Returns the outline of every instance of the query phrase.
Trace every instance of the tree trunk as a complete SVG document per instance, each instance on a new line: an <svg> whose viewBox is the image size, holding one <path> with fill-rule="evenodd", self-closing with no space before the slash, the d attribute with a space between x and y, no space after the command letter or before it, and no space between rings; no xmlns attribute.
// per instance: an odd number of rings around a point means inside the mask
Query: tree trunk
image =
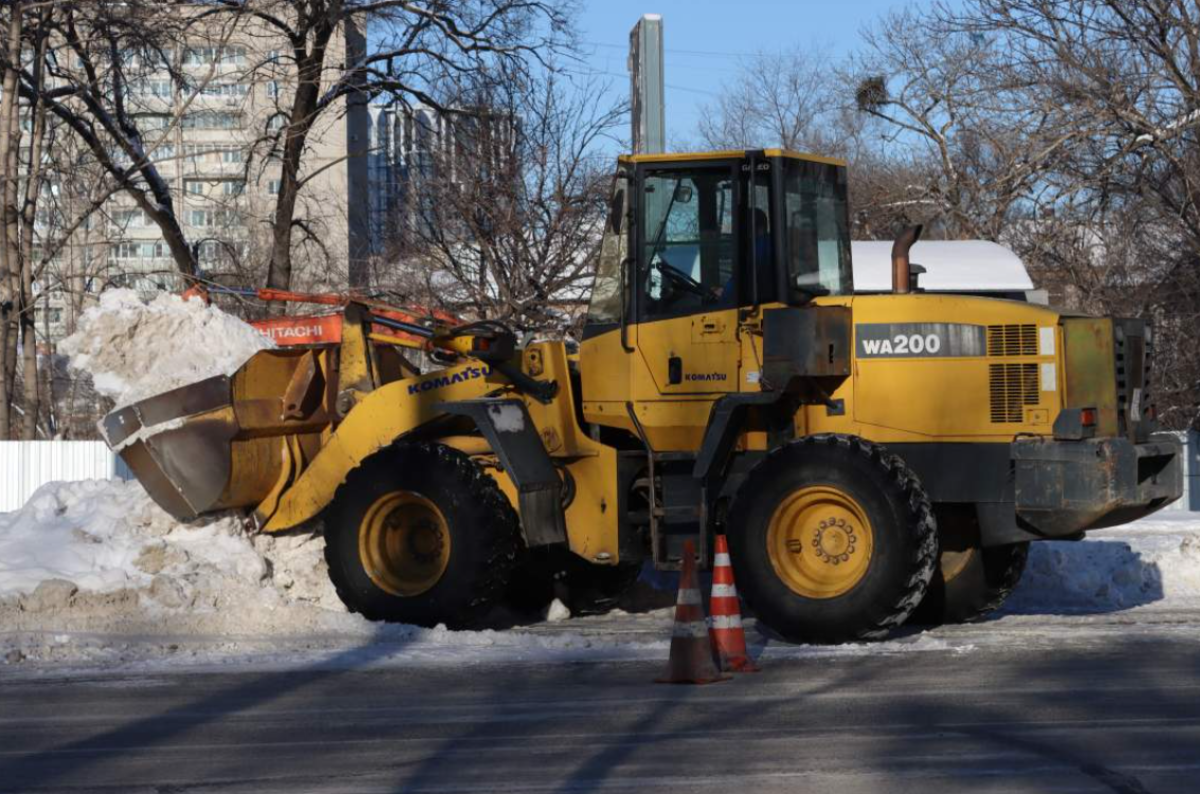
<svg viewBox="0 0 1200 794"><path fill-rule="evenodd" d="M35 260L33 251L37 203L41 192L43 169L42 157L46 125L46 106L37 99L43 87L45 57L48 38L45 31L43 14L33 67L36 93L30 102L30 113L33 121L23 203L21 210L20 247L21 281L20 287L19 316L23 355L23 418L21 436L22 440L36 440L40 408L40 380L38 376L35 302L33 291Z"/></svg>
<svg viewBox="0 0 1200 794"><path fill-rule="evenodd" d="M0 229L4 239L0 241L0 441L10 438L16 340L13 326L15 318L14 284L17 274L16 206L18 174L13 164L19 145L13 146L14 139L19 133L16 67L20 60L23 13L22 2L18 0L10 6L8 27L4 53L6 62L3 80L3 95L0 99L0 164L4 169L3 187L0 191Z"/></svg>
<svg viewBox="0 0 1200 794"><path fill-rule="evenodd" d="M292 236L299 190L301 185L299 175L308 136L316 116L327 47L335 27L328 19L315 27L312 52L297 59L298 82L285 132L281 166L280 190L277 199L273 228L272 252L268 268L267 288L290 289L293 271L292 254Z"/></svg>

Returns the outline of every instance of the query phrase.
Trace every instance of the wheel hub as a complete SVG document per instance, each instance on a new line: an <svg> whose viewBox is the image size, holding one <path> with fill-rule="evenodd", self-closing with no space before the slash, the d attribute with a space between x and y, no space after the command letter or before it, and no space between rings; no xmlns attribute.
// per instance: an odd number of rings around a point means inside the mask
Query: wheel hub
<svg viewBox="0 0 1200 794"><path fill-rule="evenodd" d="M449 561L450 549L450 533L445 517L433 502L422 495L406 491L394 491L380 497L365 513L359 531L359 551L363 568L371 580L383 590L397 596L415 596L427 591L435 585L445 571Z"/></svg>
<svg viewBox="0 0 1200 794"><path fill-rule="evenodd" d="M788 495L779 503L768 524L767 543L771 563L781 580L798 595L816 599L832 598L845 594L857 586L868 570L872 555L874 538L870 522L864 509L850 494L834 486L820 485L801 488Z"/></svg>
<svg viewBox="0 0 1200 794"><path fill-rule="evenodd" d="M817 557L827 564L835 565L849 561L851 555L856 552L855 542L856 538L854 526L845 519L832 516L821 521L815 531L812 543Z"/></svg>

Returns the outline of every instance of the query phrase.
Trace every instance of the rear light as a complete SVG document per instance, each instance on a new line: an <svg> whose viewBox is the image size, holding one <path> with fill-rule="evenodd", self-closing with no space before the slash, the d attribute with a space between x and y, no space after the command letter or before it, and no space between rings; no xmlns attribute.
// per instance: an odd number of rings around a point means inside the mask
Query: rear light
<svg viewBox="0 0 1200 794"><path fill-rule="evenodd" d="M1080 412L1080 417L1081 425L1086 428L1095 428L1097 421L1097 412L1095 408L1083 408Z"/></svg>

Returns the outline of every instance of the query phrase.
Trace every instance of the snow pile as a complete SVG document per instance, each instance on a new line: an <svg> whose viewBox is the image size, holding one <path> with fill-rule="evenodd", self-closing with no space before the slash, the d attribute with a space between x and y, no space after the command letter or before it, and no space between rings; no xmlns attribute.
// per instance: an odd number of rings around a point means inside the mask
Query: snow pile
<svg viewBox="0 0 1200 794"><path fill-rule="evenodd" d="M60 351L69 356L72 368L91 373L96 390L122 406L216 375L231 375L254 353L274 346L271 341L243 321L197 299L185 300L173 294L160 294L147 304L131 289L113 289L102 292L98 305L85 310L79 319L76 332L61 342Z"/></svg>
<svg viewBox="0 0 1200 794"><path fill-rule="evenodd" d="M295 626L280 620L281 610L296 605L345 612L325 574L322 539L311 531L276 537L247 532L239 519L229 514L182 526L155 504L138 483L119 481L54 482L40 488L21 510L0 515L0 615L6 610L24 614L51 613L60 623L98 627L128 619L179 613L179 617L163 623L175 631L189 631L187 614L219 613L219 620L205 623L240 630L306 630L312 617L305 608L294 612Z"/></svg>
<svg viewBox="0 0 1200 794"><path fill-rule="evenodd" d="M1125 527L1089 533L1086 540L1075 542L1040 542L1031 544L1029 560L1021 581L1006 605L1005 611L1012 613L1083 613L1108 612L1144 606L1163 608L1200 608L1200 515L1180 512L1159 514Z"/></svg>

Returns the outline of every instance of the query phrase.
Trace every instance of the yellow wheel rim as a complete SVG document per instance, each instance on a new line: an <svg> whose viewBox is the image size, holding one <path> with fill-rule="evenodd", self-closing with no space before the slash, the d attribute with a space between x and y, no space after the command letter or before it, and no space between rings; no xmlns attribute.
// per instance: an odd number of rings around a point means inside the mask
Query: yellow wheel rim
<svg viewBox="0 0 1200 794"><path fill-rule="evenodd" d="M816 599L828 599L843 595L858 584L868 569L873 549L873 530L865 512L856 500L837 488L825 485L803 487L791 493L780 503L769 520L767 539L769 556L776 573L787 586L800 596Z"/></svg>
<svg viewBox="0 0 1200 794"><path fill-rule="evenodd" d="M957 550L943 549L939 563L944 582L949 582L957 578L969 565L977 552L977 548L969 547L963 550Z"/></svg>
<svg viewBox="0 0 1200 794"><path fill-rule="evenodd" d="M445 517L437 506L424 496L408 491L394 491L379 497L366 512L360 525L359 540L360 561L365 571L374 584L392 595L410 597L426 592L438 582L445 571L449 560L451 545L450 533Z"/></svg>

